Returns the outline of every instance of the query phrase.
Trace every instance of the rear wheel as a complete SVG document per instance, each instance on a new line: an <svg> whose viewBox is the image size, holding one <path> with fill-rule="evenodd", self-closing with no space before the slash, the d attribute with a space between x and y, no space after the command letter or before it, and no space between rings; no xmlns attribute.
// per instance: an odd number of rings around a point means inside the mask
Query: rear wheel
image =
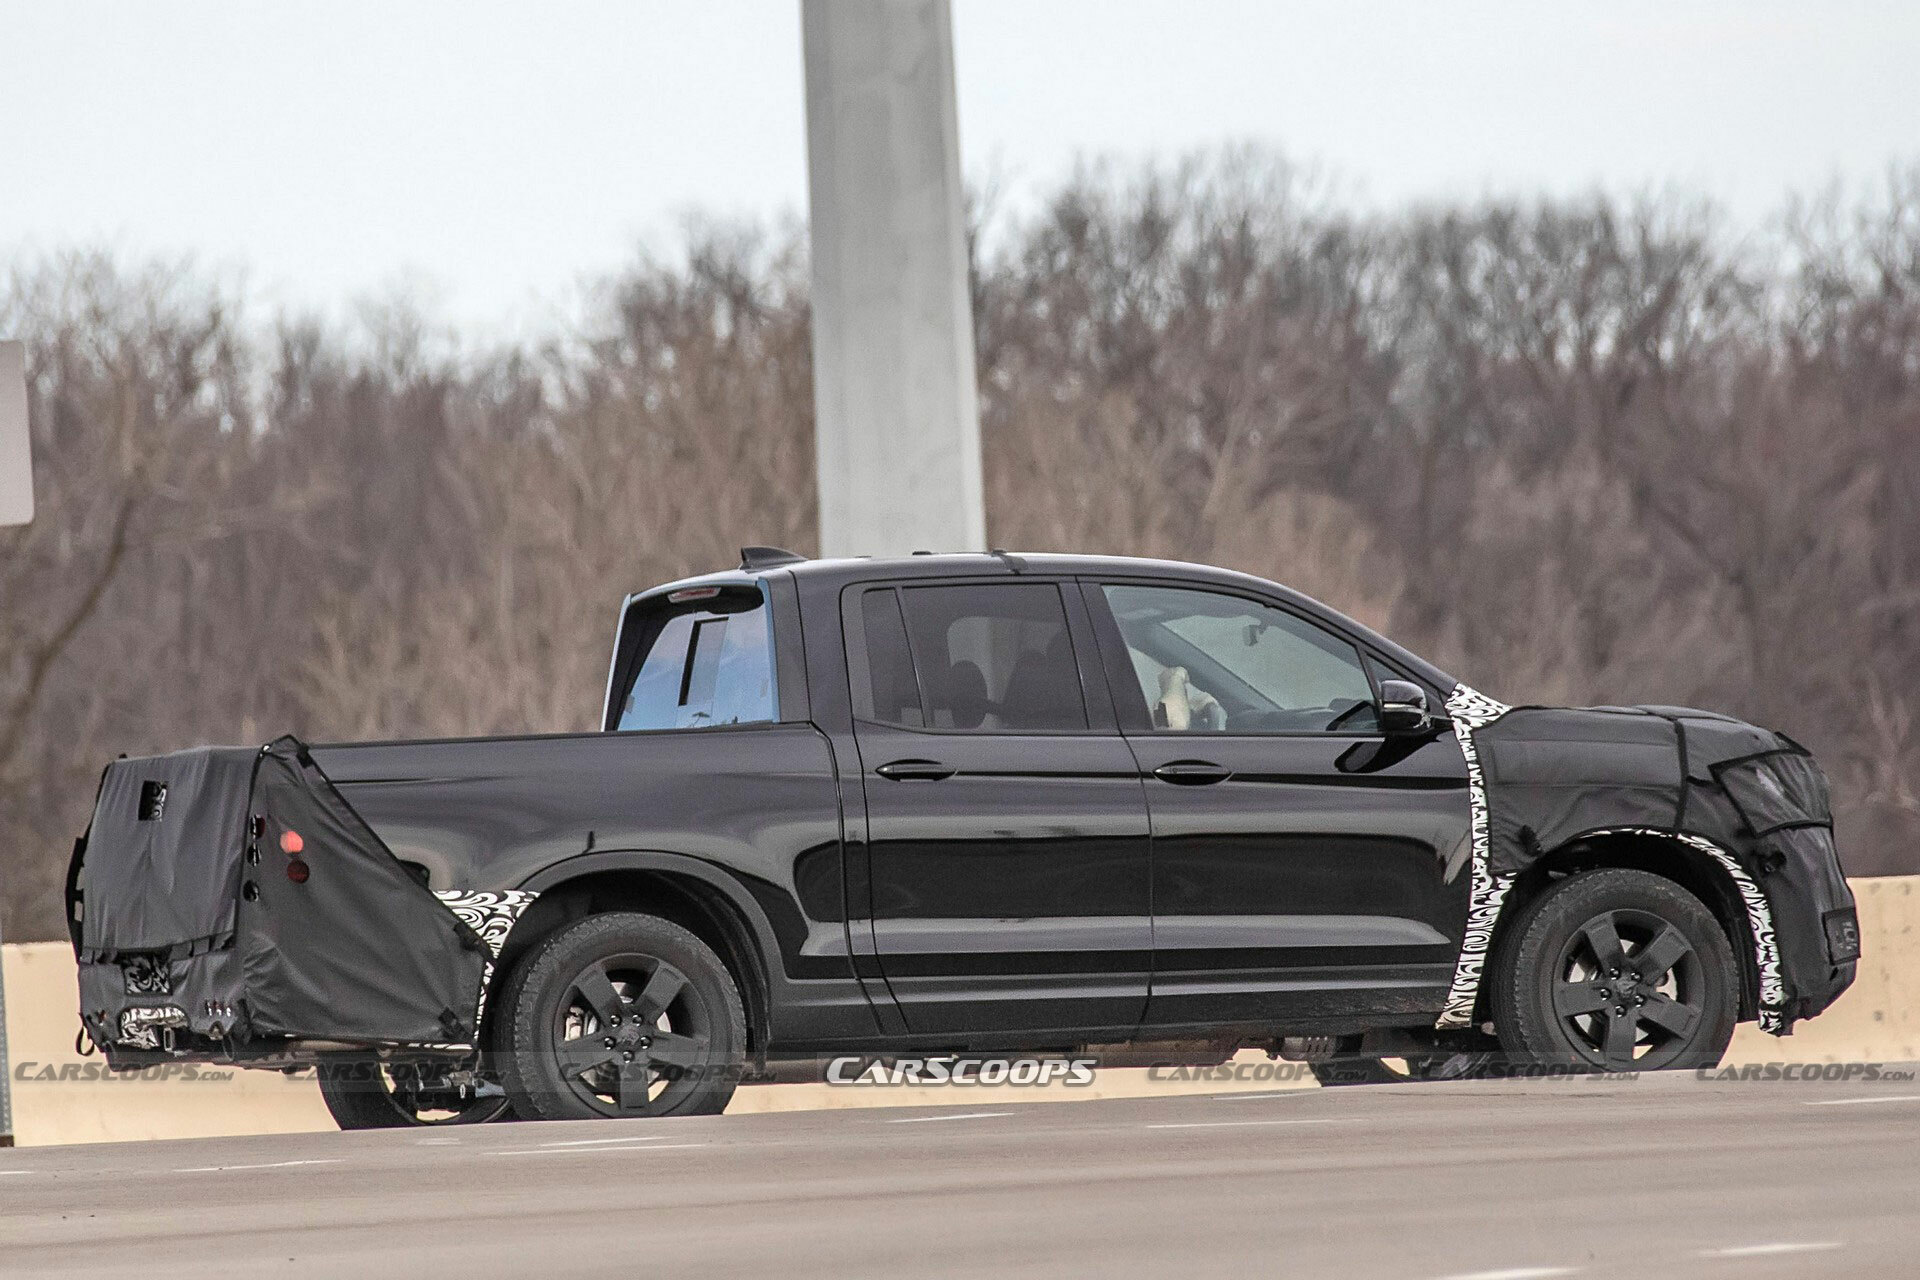
<svg viewBox="0 0 1920 1280"><path fill-rule="evenodd" d="M500 1058L501 1075L518 1114L544 1119L711 1114L723 1111L738 1081L747 1045L744 1012L737 986L720 958L694 934L668 921L636 913L610 913L581 920L550 937L516 970L502 997L506 1044Z"/></svg>
<svg viewBox="0 0 1920 1280"><path fill-rule="evenodd" d="M318 1080L323 1100L341 1130L351 1130L432 1125L474 1124L510 1118L508 1099L500 1082L486 1078L470 1063L455 1063L444 1060L390 1061L372 1053L329 1055L320 1062Z"/></svg>
<svg viewBox="0 0 1920 1280"><path fill-rule="evenodd" d="M1493 1006L1503 1048L1518 1060L1612 1071L1688 1068L1717 1064L1730 1039L1738 1016L1739 980L1731 945L1715 917L1695 896L1663 877L1637 870L1603 869L1577 874L1553 886L1520 917L1495 975Z"/></svg>

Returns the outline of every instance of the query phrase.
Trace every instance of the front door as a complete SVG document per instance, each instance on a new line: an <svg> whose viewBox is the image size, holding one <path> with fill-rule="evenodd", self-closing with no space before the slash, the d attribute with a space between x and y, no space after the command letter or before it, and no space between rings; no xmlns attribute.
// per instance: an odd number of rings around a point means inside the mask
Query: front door
<svg viewBox="0 0 1920 1280"><path fill-rule="evenodd" d="M1001 579L982 583L850 587L843 604L867 824L867 878L874 949L882 972L911 1034L1132 1030L1143 1016L1151 957L1147 812L1135 760L1115 727L1084 604L1070 583Z"/></svg>
<svg viewBox="0 0 1920 1280"><path fill-rule="evenodd" d="M1155 969L1146 1023L1157 1028L1242 1023L1266 1025L1439 1010L1457 957L1470 879L1465 765L1450 733L1387 738L1378 729L1374 685L1384 671L1349 639L1309 617L1248 596L1182 587L1114 581L1085 592L1108 651L1111 688L1147 793L1152 825Z"/></svg>

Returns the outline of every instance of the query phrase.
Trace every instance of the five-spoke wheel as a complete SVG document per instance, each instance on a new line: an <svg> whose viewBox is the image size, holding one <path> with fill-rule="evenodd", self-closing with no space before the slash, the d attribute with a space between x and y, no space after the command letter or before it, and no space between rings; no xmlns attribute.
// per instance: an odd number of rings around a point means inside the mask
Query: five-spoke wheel
<svg viewBox="0 0 1920 1280"><path fill-rule="evenodd" d="M316 1067L321 1096L337 1124L344 1130L434 1125L483 1123L511 1117L502 1083L484 1074L475 1061L434 1058L392 1060L369 1051L325 1055Z"/></svg>
<svg viewBox="0 0 1920 1280"><path fill-rule="evenodd" d="M1587 1066L1608 1071L1633 1071L1705 1065L1719 1060L1737 1020L1738 980L1729 940L1716 919L1699 900L1669 879L1637 870L1603 869L1568 877L1539 897L1515 920L1495 973L1493 1002L1504 1048L1522 1060Z"/></svg>
<svg viewBox="0 0 1920 1280"><path fill-rule="evenodd" d="M737 1082L746 1042L743 1008L733 978L712 950L689 931L662 919L631 913L613 913L588 918L548 938L515 971L504 990L500 1016L507 1019L499 1071L521 1113L542 1118L705 1114L723 1109Z"/></svg>

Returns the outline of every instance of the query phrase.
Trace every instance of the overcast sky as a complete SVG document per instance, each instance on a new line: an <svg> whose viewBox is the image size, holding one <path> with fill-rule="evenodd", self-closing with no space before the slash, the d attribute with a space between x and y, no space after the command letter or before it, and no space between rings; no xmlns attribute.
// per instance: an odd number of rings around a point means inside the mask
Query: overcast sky
<svg viewBox="0 0 1920 1280"><path fill-rule="evenodd" d="M418 287L444 317L482 329L519 329L557 312L580 282L629 260L642 244L670 254L686 210L772 218L805 212L805 166L798 0L630 0L620 3L391 0L318 4L0 0L0 253L102 243L130 256L185 253L247 277L264 305L335 308L356 297ZM1789 189L1876 182L1894 160L1920 160L1920 4L1703 0L1693 3L1227 3L1222 0L954 0L961 141L969 178L999 174L1016 204L1068 174L1079 155L1164 156L1231 140L1265 143L1330 170L1372 207L1421 198L1677 186L1715 197L1741 222L1758 223Z"/></svg>

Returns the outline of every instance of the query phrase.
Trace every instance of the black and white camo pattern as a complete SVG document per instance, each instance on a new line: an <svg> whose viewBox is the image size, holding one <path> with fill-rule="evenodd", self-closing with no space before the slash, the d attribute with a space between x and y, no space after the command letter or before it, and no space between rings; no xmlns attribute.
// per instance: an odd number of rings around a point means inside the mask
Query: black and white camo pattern
<svg viewBox="0 0 1920 1280"><path fill-rule="evenodd" d="M538 895L534 892L517 890L485 891L435 890L436 898L479 935L488 945L494 956L498 956L517 919Z"/></svg>
<svg viewBox="0 0 1920 1280"><path fill-rule="evenodd" d="M129 996L168 996L172 994L171 972L168 966L150 957L142 956L122 963L124 993Z"/></svg>
<svg viewBox="0 0 1920 1280"><path fill-rule="evenodd" d="M1462 683L1449 694L1446 705L1465 763L1470 807L1470 852L1471 878L1469 912L1452 983L1435 1027L1442 1029L1470 1027L1485 966L1499 912L1515 876L1495 876L1490 869L1490 818L1483 771L1473 734L1512 709Z"/></svg>
<svg viewBox="0 0 1920 1280"><path fill-rule="evenodd" d="M161 1047L159 1032L162 1028L173 1028L188 1025L185 1011L175 1006L138 1006L125 1009L121 1012L118 1043L136 1048L156 1050Z"/></svg>
<svg viewBox="0 0 1920 1280"><path fill-rule="evenodd" d="M517 890L482 891L435 890L437 898L486 942L491 954L485 966L473 1021L475 1029L482 1025L486 998L494 972L494 965L516 921L538 896L537 892ZM435 1046L468 1048L472 1046Z"/></svg>
<svg viewBox="0 0 1920 1280"><path fill-rule="evenodd" d="M1443 1029L1469 1027L1499 911L1515 877L1491 873L1489 815L1483 772L1473 734L1512 709L1460 683L1446 701L1466 765L1471 813L1471 883L1469 914L1452 985L1436 1026ZM1784 1034L1786 999L1770 905L1763 892L1728 850L1697 834L1652 828L1619 828L1590 834L1630 834L1670 838L1708 855L1724 870L1734 884L1746 910L1754 942L1759 983L1759 1027L1770 1034Z"/></svg>
<svg viewBox="0 0 1920 1280"><path fill-rule="evenodd" d="M1759 983L1758 1026L1765 1032L1776 1035L1786 1034L1788 1026L1785 1016L1786 999L1777 943L1770 905L1763 892L1730 852L1711 840L1695 834L1650 828L1621 828L1604 834L1629 834L1670 838L1708 855L1725 871L1736 887L1747 913L1754 942Z"/></svg>

